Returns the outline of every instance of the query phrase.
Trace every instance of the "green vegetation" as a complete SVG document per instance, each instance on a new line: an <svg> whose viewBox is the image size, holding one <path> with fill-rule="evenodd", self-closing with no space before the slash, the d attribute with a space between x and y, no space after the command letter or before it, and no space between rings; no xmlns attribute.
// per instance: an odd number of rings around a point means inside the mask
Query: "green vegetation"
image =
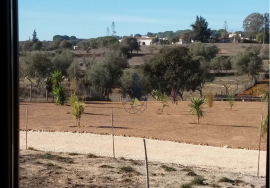
<svg viewBox="0 0 270 188"><path fill-rule="evenodd" d="M191 184L183 184L179 187L182 188L192 188Z"/></svg>
<svg viewBox="0 0 270 188"><path fill-rule="evenodd" d="M77 153L72 152L73 153L69 153L69 155L73 156L80 155Z"/></svg>
<svg viewBox="0 0 270 188"><path fill-rule="evenodd" d="M163 94L162 95L161 93L160 98L162 104L162 108L161 111L162 113L165 107L169 107L167 100L167 96Z"/></svg>
<svg viewBox="0 0 270 188"><path fill-rule="evenodd" d="M172 167L169 167L165 165L162 165L161 168L162 168L166 171L168 172L175 171L176 171L176 169Z"/></svg>
<svg viewBox="0 0 270 188"><path fill-rule="evenodd" d="M127 166L123 166L125 167L121 167L120 170L127 173L128 172L135 172L135 169L133 167Z"/></svg>
<svg viewBox="0 0 270 188"><path fill-rule="evenodd" d="M199 124L199 119L203 117L204 115L204 113L202 105L205 104L206 100L204 98L200 97L195 97L191 99L191 103L189 105L191 114L196 115L197 117L197 124Z"/></svg>
<svg viewBox="0 0 270 188"><path fill-rule="evenodd" d="M115 168L109 165L102 165L98 167L103 168Z"/></svg>
<svg viewBox="0 0 270 188"><path fill-rule="evenodd" d="M200 176L196 176L191 182L191 185L205 185L204 181L205 179Z"/></svg>
<svg viewBox="0 0 270 188"><path fill-rule="evenodd" d="M225 182L230 183L234 183L234 180L232 180L226 177L222 177L222 178L217 181L220 182Z"/></svg>
<svg viewBox="0 0 270 188"><path fill-rule="evenodd" d="M78 121L77 124L80 128L80 122L81 116L83 113L85 109L85 105L84 103L79 101L77 96L75 94L71 94L69 101L70 106L71 104L73 114L75 118Z"/></svg>
<svg viewBox="0 0 270 188"><path fill-rule="evenodd" d="M234 101L235 99L233 95L229 95L228 94L227 99L232 110L233 104L234 106Z"/></svg>

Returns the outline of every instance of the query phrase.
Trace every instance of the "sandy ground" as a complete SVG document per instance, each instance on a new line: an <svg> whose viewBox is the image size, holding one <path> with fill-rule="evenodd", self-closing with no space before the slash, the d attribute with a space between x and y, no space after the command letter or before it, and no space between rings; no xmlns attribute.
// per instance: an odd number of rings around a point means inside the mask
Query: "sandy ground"
<svg viewBox="0 0 270 188"><path fill-rule="evenodd" d="M255 176L257 172L258 151L252 150L222 148L207 146L203 146L177 143L175 142L146 139L147 150L149 161L164 163L172 163L216 170L223 172L230 172L246 174ZM112 157L113 153L112 146L112 136L106 135L100 135L85 133L39 132L28 132L27 137L28 147L32 147L36 149L44 151L63 152L73 152L86 154L91 153L103 156ZM119 158L121 157L139 160L144 160L144 153L143 138L137 138L114 136L115 148L115 156ZM266 158L266 152L261 150L260 157L260 175L265 176ZM26 149L25 143L26 133L21 130L20 139L20 149Z"/></svg>
<svg viewBox="0 0 270 188"><path fill-rule="evenodd" d="M142 160L133 160L122 158L115 159L106 157L96 156L92 154L64 153L45 152L41 151L21 150L20 161L20 187L25 188L45 188L49 187L66 188L103 188L108 187L113 188L117 187L128 188L139 188L146 187L145 182L146 177L145 162ZM254 187L263 188L265 184L265 177L258 177L245 175L237 173L231 173L188 166L176 164L150 162L148 163L149 175L149 183L151 188L178 188L185 184L191 184L192 188L206 187L204 188L215 187L241 187L250 188ZM194 183L194 179L198 179L199 176L203 180L200 182ZM226 182L221 182L221 180L226 180Z"/></svg>
<svg viewBox="0 0 270 188"><path fill-rule="evenodd" d="M111 134L111 108L113 108L114 116L114 133L118 136L124 135L132 137L148 138L152 138L160 140L166 140L184 143L201 144L213 146L222 147L227 145L233 148L239 148L258 149L260 130L261 113L267 114L264 110L265 103L261 102L236 102L231 110L227 101L215 101L213 107L204 106L205 116L200 121L199 125L196 124L196 116L190 114L188 105L189 101L182 101L176 106L169 102L169 107L164 109L163 114L157 114L157 109L163 107L160 101L148 101L146 110L141 115L130 114L125 111L121 102L86 102L85 112L82 116L81 123L81 127L76 127L76 122L73 116L71 107L67 105L61 106L51 103L28 103L28 129L34 130L55 131L82 132L102 134ZM20 103L20 130L26 130L26 103ZM266 140L262 138L261 149L266 150Z"/></svg>

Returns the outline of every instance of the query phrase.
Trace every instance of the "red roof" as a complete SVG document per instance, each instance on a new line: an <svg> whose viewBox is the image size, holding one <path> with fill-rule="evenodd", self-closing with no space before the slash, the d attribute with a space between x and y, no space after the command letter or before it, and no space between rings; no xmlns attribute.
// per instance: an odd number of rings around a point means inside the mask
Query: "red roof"
<svg viewBox="0 0 270 188"><path fill-rule="evenodd" d="M178 37L181 38L183 36L181 35Z"/></svg>

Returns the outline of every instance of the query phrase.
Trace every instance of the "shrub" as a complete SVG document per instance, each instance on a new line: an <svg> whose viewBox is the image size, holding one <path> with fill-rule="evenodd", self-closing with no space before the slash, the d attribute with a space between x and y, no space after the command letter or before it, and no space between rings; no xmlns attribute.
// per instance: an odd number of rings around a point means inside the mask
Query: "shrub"
<svg viewBox="0 0 270 188"><path fill-rule="evenodd" d="M202 176L197 176L192 180L191 184L194 185L204 185L204 178L200 177Z"/></svg>
<svg viewBox="0 0 270 188"><path fill-rule="evenodd" d="M234 180L228 179L230 178L223 177L217 182L225 182L230 183L234 183Z"/></svg>
<svg viewBox="0 0 270 188"><path fill-rule="evenodd" d="M191 114L196 115L197 115L197 124L199 124L199 119L204 116L204 112L202 106L206 101L204 98L200 97L195 97L191 99L191 103L189 105Z"/></svg>
<svg viewBox="0 0 270 188"><path fill-rule="evenodd" d="M213 106L214 100L215 97L213 93L207 93L206 95L206 99L209 107L212 107Z"/></svg>
<svg viewBox="0 0 270 188"><path fill-rule="evenodd" d="M69 100L69 102L68 102L70 106L73 106L75 102L78 102L79 100L77 96L76 95L71 93Z"/></svg>
<svg viewBox="0 0 270 188"><path fill-rule="evenodd" d="M162 165L161 168L162 168L166 171L171 172L172 171L176 171L176 169L175 168L166 166L167 165Z"/></svg>
<svg viewBox="0 0 270 188"><path fill-rule="evenodd" d="M162 110L161 110L163 113L163 109L166 107L170 107L169 106L167 102L167 96L163 94L161 94L160 97L160 99L162 103Z"/></svg>
<svg viewBox="0 0 270 188"><path fill-rule="evenodd" d="M53 96L56 101L57 104L63 105L65 100L66 100L65 92L65 88L63 86L59 86L54 89L53 90Z"/></svg>
<svg viewBox="0 0 270 188"><path fill-rule="evenodd" d="M81 116L84 111L85 107L85 104L81 102L77 101L75 101L72 106L73 113L74 117L78 120L78 125L80 128L80 122Z"/></svg>
<svg viewBox="0 0 270 188"><path fill-rule="evenodd" d="M234 101L235 99L233 95L229 95L228 94L227 99L229 102L229 104L232 110L232 108L233 104L234 106Z"/></svg>
<svg viewBox="0 0 270 188"><path fill-rule="evenodd" d="M160 91L161 90L154 90L151 92L154 97L155 97L156 101L160 100L160 98L162 94Z"/></svg>
<svg viewBox="0 0 270 188"><path fill-rule="evenodd" d="M183 184L179 187L182 188L191 188L193 187L189 184Z"/></svg>

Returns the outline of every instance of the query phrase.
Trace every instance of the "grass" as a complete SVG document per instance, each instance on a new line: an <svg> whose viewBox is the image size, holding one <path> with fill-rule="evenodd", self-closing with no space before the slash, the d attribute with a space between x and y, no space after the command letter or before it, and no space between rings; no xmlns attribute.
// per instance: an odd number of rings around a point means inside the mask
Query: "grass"
<svg viewBox="0 0 270 188"><path fill-rule="evenodd" d="M127 172L125 173L130 172L135 172L135 169L133 167L127 166L123 166L125 167L121 167L120 170L123 172Z"/></svg>
<svg viewBox="0 0 270 188"><path fill-rule="evenodd" d="M176 171L176 169L172 167L169 167L165 165L162 165L161 168L162 168L166 171L168 172L175 171Z"/></svg>
<svg viewBox="0 0 270 188"><path fill-rule="evenodd" d="M192 185L205 185L204 181L205 179L200 176L196 176L191 182Z"/></svg>
<svg viewBox="0 0 270 188"><path fill-rule="evenodd" d="M99 157L93 154L89 154L88 153L87 158L97 158Z"/></svg>
<svg viewBox="0 0 270 188"><path fill-rule="evenodd" d="M217 188L222 187L214 183L210 185L210 187Z"/></svg>
<svg viewBox="0 0 270 188"><path fill-rule="evenodd" d="M45 163L44 166L48 167L46 168L51 168L62 169L62 167L54 164L52 163Z"/></svg>
<svg viewBox="0 0 270 188"><path fill-rule="evenodd" d="M220 178L218 182L225 182L230 183L234 183L235 181L225 177L222 177L221 180Z"/></svg>
<svg viewBox="0 0 270 188"><path fill-rule="evenodd" d="M183 168L181 171L189 172L193 170L189 167L185 167L187 168Z"/></svg>
<svg viewBox="0 0 270 188"><path fill-rule="evenodd" d="M142 165L142 163L138 161L132 159L128 160L134 165Z"/></svg>
<svg viewBox="0 0 270 188"><path fill-rule="evenodd" d="M29 146L28 149L29 150L38 151L32 147Z"/></svg>
<svg viewBox="0 0 270 188"><path fill-rule="evenodd" d="M191 184L183 184L179 187L182 188L192 188Z"/></svg>
<svg viewBox="0 0 270 188"><path fill-rule="evenodd" d="M73 153L69 153L69 155L74 156L78 155L78 153L71 152Z"/></svg>
<svg viewBox="0 0 270 188"><path fill-rule="evenodd" d="M45 155L42 155L41 158L45 159L49 159L54 160L54 159L60 162L65 162L71 164L75 163L74 162L74 160L68 157L64 157L57 155L53 155L50 153L45 153Z"/></svg>

